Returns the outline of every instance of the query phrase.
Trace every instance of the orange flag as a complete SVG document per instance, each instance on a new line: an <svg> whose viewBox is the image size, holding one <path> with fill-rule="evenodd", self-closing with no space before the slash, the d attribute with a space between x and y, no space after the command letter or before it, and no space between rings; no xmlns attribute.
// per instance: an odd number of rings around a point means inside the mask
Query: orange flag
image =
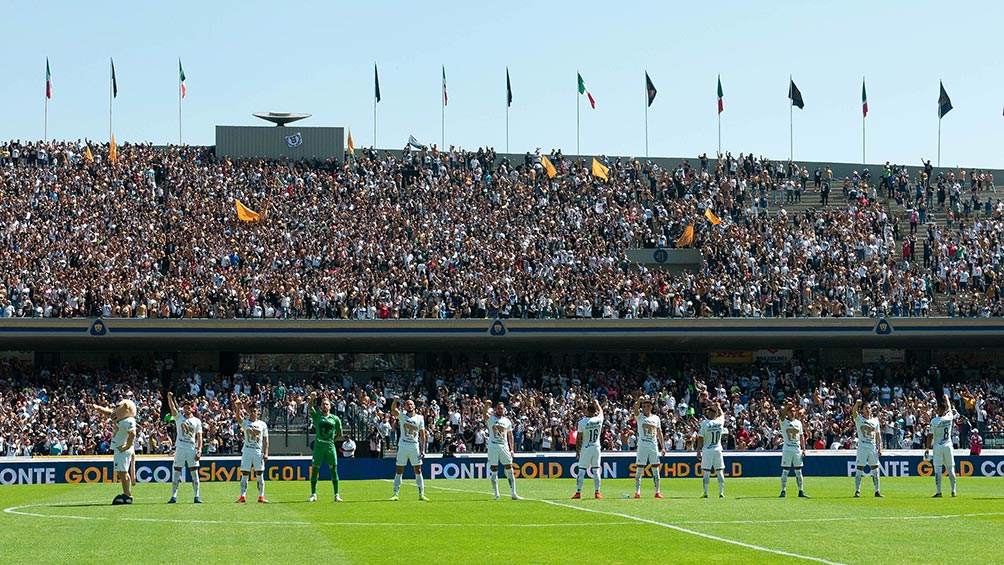
<svg viewBox="0 0 1004 565"><path fill-rule="evenodd" d="M705 212L705 217L713 224L717 226L722 222L712 211L709 207Z"/></svg>
<svg viewBox="0 0 1004 565"><path fill-rule="evenodd" d="M353 156L355 155L353 137L352 139L351 131L349 128L348 133L348 138L347 143L348 149L348 153Z"/></svg>
<svg viewBox="0 0 1004 565"><path fill-rule="evenodd" d="M678 248L690 246L693 242L694 236L694 225L688 225L683 233L676 243L676 247Z"/></svg>
<svg viewBox="0 0 1004 565"><path fill-rule="evenodd" d="M109 156L110 160L113 164L117 162L117 153L115 139L113 134L111 137L110 149Z"/></svg>
<svg viewBox="0 0 1004 565"><path fill-rule="evenodd" d="M93 163L94 158L92 153L89 147L89 145L85 145L85 151L84 156L85 160L89 163Z"/></svg>
<svg viewBox="0 0 1004 565"><path fill-rule="evenodd" d="M541 155L541 163L545 169L548 177L553 179L557 173L556 169L547 156Z"/></svg>
<svg viewBox="0 0 1004 565"><path fill-rule="evenodd" d="M243 205L238 199L234 200L236 207L238 219L242 221L252 221L252 222L261 220L261 215Z"/></svg>
<svg viewBox="0 0 1004 565"><path fill-rule="evenodd" d="M593 176L600 178L606 181L609 181L608 175L609 171L608 167L601 164L597 159L593 158L592 161L592 172Z"/></svg>

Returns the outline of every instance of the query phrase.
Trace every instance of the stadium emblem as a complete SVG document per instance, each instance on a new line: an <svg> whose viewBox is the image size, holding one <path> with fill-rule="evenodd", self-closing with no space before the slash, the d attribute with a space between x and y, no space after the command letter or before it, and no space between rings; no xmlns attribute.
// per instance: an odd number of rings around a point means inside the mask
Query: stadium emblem
<svg viewBox="0 0 1004 565"><path fill-rule="evenodd" d="M300 132L295 133L295 134L285 137L288 147L293 148L300 146L302 143L302 136Z"/></svg>
<svg viewBox="0 0 1004 565"><path fill-rule="evenodd" d="M668 252L664 249L661 248L656 250L653 254L653 260L657 263L665 263L668 259Z"/></svg>
<svg viewBox="0 0 1004 565"><path fill-rule="evenodd" d="M91 326L89 330L90 335L95 336L104 336L107 332L107 328L103 321L99 319L94 322Z"/></svg>
<svg viewBox="0 0 1004 565"><path fill-rule="evenodd" d="M885 319L880 319L876 325L875 330L876 335L889 335L892 333L893 329L890 323Z"/></svg>
<svg viewBox="0 0 1004 565"><path fill-rule="evenodd" d="M505 327L501 320L495 320L491 326L489 331L490 335L495 336L504 336L507 332Z"/></svg>

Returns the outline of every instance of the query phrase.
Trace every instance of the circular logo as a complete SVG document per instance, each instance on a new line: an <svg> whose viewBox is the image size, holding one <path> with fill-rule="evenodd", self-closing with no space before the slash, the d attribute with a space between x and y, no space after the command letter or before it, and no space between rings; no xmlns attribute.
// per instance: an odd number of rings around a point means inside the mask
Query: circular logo
<svg viewBox="0 0 1004 565"><path fill-rule="evenodd" d="M656 250L653 254L653 258L656 263L664 263L668 260L669 256L668 252L664 249L661 248Z"/></svg>

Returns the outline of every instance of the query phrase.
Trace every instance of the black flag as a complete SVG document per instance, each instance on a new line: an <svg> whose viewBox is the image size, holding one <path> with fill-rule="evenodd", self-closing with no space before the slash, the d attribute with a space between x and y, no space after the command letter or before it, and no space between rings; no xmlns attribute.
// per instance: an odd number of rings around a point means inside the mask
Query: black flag
<svg viewBox="0 0 1004 565"><path fill-rule="evenodd" d="M801 93L793 81L794 80L790 80L789 97L793 106L796 106L801 109L804 109L804 104Z"/></svg>
<svg viewBox="0 0 1004 565"><path fill-rule="evenodd" d="M375 96L376 102L380 102L381 100L380 88L378 72L376 62L374 65L375 89Z"/></svg>
<svg viewBox="0 0 1004 565"><path fill-rule="evenodd" d="M940 90L939 103L939 119L941 118L953 109L951 101L946 91L943 86L943 84L939 81Z"/></svg>
<svg viewBox="0 0 1004 565"><path fill-rule="evenodd" d="M657 90L654 85L646 71L645 75L648 106L651 106L657 94Z"/></svg>
<svg viewBox="0 0 1004 565"><path fill-rule="evenodd" d="M507 107L511 106L513 99L511 84L509 74L508 68L506 68L506 79L507 101Z"/></svg>

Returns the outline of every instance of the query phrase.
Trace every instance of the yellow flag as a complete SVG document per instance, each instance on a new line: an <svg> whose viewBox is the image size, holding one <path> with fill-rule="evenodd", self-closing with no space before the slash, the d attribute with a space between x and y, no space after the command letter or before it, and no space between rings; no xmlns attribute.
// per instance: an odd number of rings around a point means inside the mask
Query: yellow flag
<svg viewBox="0 0 1004 565"><path fill-rule="evenodd" d="M115 139L113 134L111 138L109 157L112 163L117 163L117 153Z"/></svg>
<svg viewBox="0 0 1004 565"><path fill-rule="evenodd" d="M597 160L594 157L592 160L592 172L593 176L600 178L609 182L608 175L609 168L603 165Z"/></svg>
<svg viewBox="0 0 1004 565"><path fill-rule="evenodd" d="M715 225L720 225L721 221L711 210L709 207L705 212L705 216L711 223Z"/></svg>
<svg viewBox="0 0 1004 565"><path fill-rule="evenodd" d="M92 153L89 147L89 145L85 145L85 151L84 155L85 159L88 163L93 163L94 158Z"/></svg>
<svg viewBox="0 0 1004 565"><path fill-rule="evenodd" d="M679 238L676 243L677 248L683 247L687 247L693 243L694 233L694 225L688 225L685 229L684 233Z"/></svg>
<svg viewBox="0 0 1004 565"><path fill-rule="evenodd" d="M261 215L243 205L239 200L235 199L235 203L237 212L238 219L242 221L258 221L261 219Z"/></svg>
<svg viewBox="0 0 1004 565"><path fill-rule="evenodd" d="M355 155L354 150L354 146L353 139L351 134L351 130L349 128L348 133L348 139L347 143L348 149L348 153L353 156Z"/></svg>
<svg viewBox="0 0 1004 565"><path fill-rule="evenodd" d="M545 156L541 156L541 162L544 167L549 178L554 178L557 173L556 169L549 159Z"/></svg>

